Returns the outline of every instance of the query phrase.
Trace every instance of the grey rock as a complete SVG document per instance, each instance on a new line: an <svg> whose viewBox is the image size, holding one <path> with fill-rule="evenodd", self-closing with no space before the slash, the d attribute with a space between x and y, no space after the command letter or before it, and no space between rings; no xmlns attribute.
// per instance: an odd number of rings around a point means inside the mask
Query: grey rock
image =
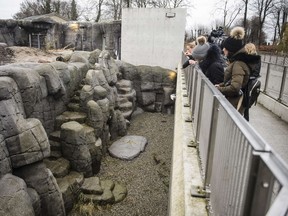
<svg viewBox="0 0 288 216"><path fill-rule="evenodd" d="M20 132L18 135L10 137L6 139L6 145L9 152L12 165L15 168L19 167L39 161L49 156L50 154L50 148L48 138L46 133L41 123L38 119L26 119L22 124L16 125L24 132Z"/></svg>
<svg viewBox="0 0 288 216"><path fill-rule="evenodd" d="M111 140L113 140L117 138L118 136L122 136L126 135L127 131L127 128L126 121L123 115L120 110L112 110L111 113L111 118L109 122L109 129L111 137Z"/></svg>
<svg viewBox="0 0 288 216"><path fill-rule="evenodd" d="M56 178L60 178L65 176L69 173L70 169L70 165L69 161L63 158L59 158L55 160L49 159L44 159L44 162L47 168L51 170L51 171Z"/></svg>
<svg viewBox="0 0 288 216"><path fill-rule="evenodd" d="M154 103L155 103L156 99L156 93L154 92L142 92L139 98L137 99L139 99L139 103L141 103L141 105L146 106L150 105Z"/></svg>
<svg viewBox="0 0 288 216"><path fill-rule="evenodd" d="M50 170L46 168L45 164L42 162L37 162L28 166L24 166L14 171L15 175L21 177L26 183L28 187L32 188L39 194L41 202L41 214L49 216L60 216L65 215L65 210L62 195L58 186L56 180Z"/></svg>
<svg viewBox="0 0 288 216"><path fill-rule="evenodd" d="M86 140L84 128L80 123L73 121L65 123L61 125L61 134L60 136L62 140L62 152L64 157L70 161L71 167L73 169L76 171L84 173L85 177L91 176L92 174L92 161L91 156L89 151L89 147L86 142Z"/></svg>
<svg viewBox="0 0 288 216"><path fill-rule="evenodd" d="M94 87L94 93L93 98L95 101L103 99L106 97L107 97L107 95L108 93L106 89L101 86L98 86Z"/></svg>
<svg viewBox="0 0 288 216"><path fill-rule="evenodd" d="M116 84L117 80L117 73L119 73L118 68L116 64L114 59L110 56L110 54L107 50L103 50L99 56L99 64L102 66L103 70L105 76L107 81L111 86Z"/></svg>
<svg viewBox="0 0 288 216"><path fill-rule="evenodd" d="M41 214L41 204L40 197L36 191L37 190L35 190L32 188L27 188L27 191L30 197L32 204L34 210L35 216L40 216Z"/></svg>
<svg viewBox="0 0 288 216"><path fill-rule="evenodd" d="M114 142L109 148L108 150L111 155L120 159L123 159L130 160L138 156L145 148L147 144L147 140L144 136L127 135Z"/></svg>
<svg viewBox="0 0 288 216"><path fill-rule="evenodd" d="M48 93L49 94L53 95L59 92L60 92L60 94L64 95L65 91L65 88L63 83L59 75L55 69L51 64L40 64L35 70L42 76L44 77L46 82Z"/></svg>
<svg viewBox="0 0 288 216"><path fill-rule="evenodd" d="M27 191L27 187L23 179L17 177L12 175L13 174L7 174L1 178L0 181L0 198L1 196L0 203L0 215L19 216L19 215L23 216L33 216L35 215L32 203L29 195Z"/></svg>
<svg viewBox="0 0 288 216"><path fill-rule="evenodd" d="M115 203L117 203L123 201L127 195L128 191L127 192L127 188L124 184L116 183L115 182L115 186L112 191L113 194L115 199Z"/></svg>
<svg viewBox="0 0 288 216"><path fill-rule="evenodd" d="M68 175L62 178L57 178L57 182L59 186L63 198L66 211L67 212L71 211L73 207L73 205L80 193L80 188L84 181L84 177L83 174L73 171L71 171Z"/></svg>
<svg viewBox="0 0 288 216"><path fill-rule="evenodd" d="M99 177L92 177L84 179L83 185L81 187L82 192L85 194L90 194L101 195L103 192L103 190L101 186Z"/></svg>
<svg viewBox="0 0 288 216"><path fill-rule="evenodd" d="M86 105L88 101L93 100L94 89L93 88L91 85L84 85L82 89L81 88L80 97L80 104L81 110L82 108L85 112L87 109Z"/></svg>
<svg viewBox="0 0 288 216"><path fill-rule="evenodd" d="M87 117L86 124L94 128L96 136L100 136L101 135L104 123L104 118L102 110L100 106L95 101L91 100L87 103Z"/></svg>
<svg viewBox="0 0 288 216"><path fill-rule="evenodd" d="M4 175L12 172L11 163L9 156L9 155L5 142L4 138L0 133L0 178Z"/></svg>
<svg viewBox="0 0 288 216"><path fill-rule="evenodd" d="M85 123L87 115L88 114L86 114L82 112L75 112L65 111L60 115L56 117L55 122L55 129L58 130L60 129L62 124L71 121L76 121L82 124L83 123Z"/></svg>

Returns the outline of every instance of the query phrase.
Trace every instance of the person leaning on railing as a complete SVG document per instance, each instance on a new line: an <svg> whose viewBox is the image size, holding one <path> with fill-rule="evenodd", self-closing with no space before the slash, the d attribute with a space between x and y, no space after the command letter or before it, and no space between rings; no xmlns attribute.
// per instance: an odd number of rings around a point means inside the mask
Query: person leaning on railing
<svg viewBox="0 0 288 216"><path fill-rule="evenodd" d="M227 67L224 73L224 81L216 86L219 90L238 111L243 115L244 109L242 103L243 97L243 93L241 89L248 83L249 78L250 70L247 64L252 64L255 59L253 55L249 55L246 51L244 47L244 40L245 33L244 28L240 27L236 27L231 30L230 35L222 44L223 51L229 62Z"/></svg>
<svg viewBox="0 0 288 216"><path fill-rule="evenodd" d="M196 41L192 41L194 42L191 42L186 45L186 49L185 54L188 58L183 64L182 67L183 69L189 66L190 64L189 65L189 60L193 59L192 54L192 52L196 45Z"/></svg>

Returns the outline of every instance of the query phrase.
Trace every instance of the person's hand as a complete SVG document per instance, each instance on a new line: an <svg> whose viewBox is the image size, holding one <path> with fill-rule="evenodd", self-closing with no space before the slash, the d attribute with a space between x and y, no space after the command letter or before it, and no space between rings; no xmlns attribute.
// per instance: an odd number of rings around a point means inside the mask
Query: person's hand
<svg viewBox="0 0 288 216"><path fill-rule="evenodd" d="M197 62L193 60L189 60L189 64L191 65L195 65Z"/></svg>

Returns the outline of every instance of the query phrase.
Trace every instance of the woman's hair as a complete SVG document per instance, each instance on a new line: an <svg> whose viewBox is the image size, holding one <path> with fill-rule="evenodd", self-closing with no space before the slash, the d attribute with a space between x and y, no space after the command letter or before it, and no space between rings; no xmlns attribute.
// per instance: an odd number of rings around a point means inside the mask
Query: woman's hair
<svg viewBox="0 0 288 216"><path fill-rule="evenodd" d="M197 39L197 46L198 44L202 45L206 43L207 41L207 40L205 36L199 36Z"/></svg>
<svg viewBox="0 0 288 216"><path fill-rule="evenodd" d="M193 42L187 43L187 45L186 46L192 49L196 46L196 42L194 40Z"/></svg>
<svg viewBox="0 0 288 216"><path fill-rule="evenodd" d="M245 48L245 51L249 54L253 55L257 54L257 50L255 45L252 43L247 43L244 48Z"/></svg>

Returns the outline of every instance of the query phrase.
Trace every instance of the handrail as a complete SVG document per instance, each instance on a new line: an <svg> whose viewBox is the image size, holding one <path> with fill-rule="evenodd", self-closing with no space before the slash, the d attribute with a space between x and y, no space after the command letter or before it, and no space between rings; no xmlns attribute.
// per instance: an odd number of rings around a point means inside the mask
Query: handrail
<svg viewBox="0 0 288 216"><path fill-rule="evenodd" d="M285 215L288 211L288 204L281 205L283 197L288 199L288 167L269 145L261 137L212 84L202 72L198 66L190 66L183 70L185 79L189 106L195 135L196 148L198 148L203 178L203 190L206 194L205 196L212 215L265 215L266 213L270 215ZM276 209L280 206L281 209Z"/></svg>

